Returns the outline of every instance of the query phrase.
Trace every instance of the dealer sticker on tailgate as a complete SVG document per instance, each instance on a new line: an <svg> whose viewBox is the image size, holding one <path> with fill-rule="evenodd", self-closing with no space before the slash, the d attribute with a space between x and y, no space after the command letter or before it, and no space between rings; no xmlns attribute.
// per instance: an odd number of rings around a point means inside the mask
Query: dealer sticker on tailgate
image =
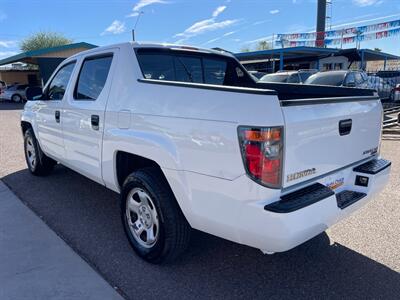
<svg viewBox="0 0 400 300"><path fill-rule="evenodd" d="M334 190L338 188L344 184L344 177L340 175L335 175L337 176L331 176L326 179L325 185L331 189Z"/></svg>

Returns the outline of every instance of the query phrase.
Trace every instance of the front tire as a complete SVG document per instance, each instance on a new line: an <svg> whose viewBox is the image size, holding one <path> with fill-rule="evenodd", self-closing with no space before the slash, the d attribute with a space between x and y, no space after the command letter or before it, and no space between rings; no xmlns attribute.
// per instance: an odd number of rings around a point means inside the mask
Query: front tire
<svg viewBox="0 0 400 300"><path fill-rule="evenodd" d="M143 259L151 263L158 264L172 261L185 251L189 243L191 229L180 208L173 194L161 172L156 168L148 168L134 172L128 176L123 185L121 196L121 213L123 225L129 241L135 252Z"/></svg>
<svg viewBox="0 0 400 300"><path fill-rule="evenodd" d="M14 94L13 96L12 94L11 100L16 103L18 103L22 102L22 97L20 95L16 94Z"/></svg>
<svg viewBox="0 0 400 300"><path fill-rule="evenodd" d="M50 173L56 164L56 161L46 156L41 149L34 134L33 130L30 128L25 131L24 137L24 146L26 162L29 170L33 175L40 176L46 175Z"/></svg>

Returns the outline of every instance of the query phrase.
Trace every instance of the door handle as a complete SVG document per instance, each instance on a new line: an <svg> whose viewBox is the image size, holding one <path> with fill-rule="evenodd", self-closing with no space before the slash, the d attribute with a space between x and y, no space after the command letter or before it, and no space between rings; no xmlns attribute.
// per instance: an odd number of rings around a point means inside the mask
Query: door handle
<svg viewBox="0 0 400 300"><path fill-rule="evenodd" d="M57 123L60 123L60 112L61 111L57 110L55 112L55 119Z"/></svg>
<svg viewBox="0 0 400 300"><path fill-rule="evenodd" d="M100 119L98 115L91 115L91 124L93 129L95 130L99 130L99 125Z"/></svg>

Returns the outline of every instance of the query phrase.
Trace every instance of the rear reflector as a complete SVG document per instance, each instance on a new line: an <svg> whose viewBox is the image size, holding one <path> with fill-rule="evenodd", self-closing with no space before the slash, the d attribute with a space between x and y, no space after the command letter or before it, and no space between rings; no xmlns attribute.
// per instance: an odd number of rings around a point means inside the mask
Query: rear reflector
<svg viewBox="0 0 400 300"><path fill-rule="evenodd" d="M244 165L247 173L252 179L261 184L271 188L281 188L282 163L282 152L283 148L282 131L283 131L282 127L265 127L259 128L239 127L238 130L240 146Z"/></svg>

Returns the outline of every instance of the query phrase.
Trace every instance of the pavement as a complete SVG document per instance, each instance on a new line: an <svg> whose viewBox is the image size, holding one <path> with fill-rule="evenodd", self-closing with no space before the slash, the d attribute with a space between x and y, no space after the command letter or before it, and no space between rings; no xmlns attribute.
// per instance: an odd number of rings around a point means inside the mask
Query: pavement
<svg viewBox="0 0 400 300"><path fill-rule="evenodd" d="M390 182L382 193L357 213L306 243L288 252L264 256L259 250L233 243L198 231L194 231L189 249L179 260L170 265L156 266L145 263L135 255L125 237L119 214L118 195L59 164L48 177L36 177L29 174L24 161L22 139L19 127L20 106L8 103L0 103L0 179L38 216L103 278L127 299L145 298L150 299L201 299L205 298L222 299L344 299L400 299L400 158L399 154L400 137L382 141L382 155L393 162Z"/></svg>
<svg viewBox="0 0 400 300"><path fill-rule="evenodd" d="M0 180L0 299L106 299L123 299L118 293L59 237L37 216L27 207Z"/></svg>

